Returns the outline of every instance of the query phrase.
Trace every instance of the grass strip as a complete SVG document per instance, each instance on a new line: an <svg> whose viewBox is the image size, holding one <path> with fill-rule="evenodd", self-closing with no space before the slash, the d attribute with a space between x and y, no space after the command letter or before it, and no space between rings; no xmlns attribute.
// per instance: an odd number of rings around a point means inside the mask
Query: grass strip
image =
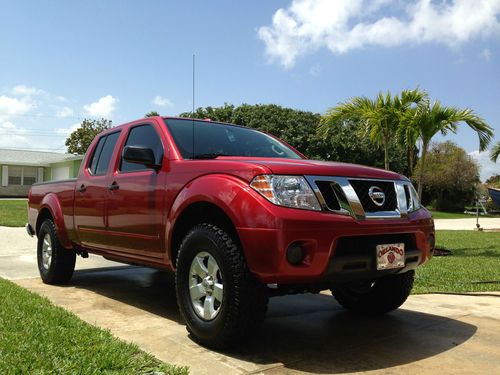
<svg viewBox="0 0 500 375"><path fill-rule="evenodd" d="M441 257L435 257L425 265L417 269L416 280L413 292L418 293L447 292L459 293L468 292L477 292L500 291L500 232L449 231L436 231L437 247L446 249L451 251L453 255Z"/></svg>
<svg viewBox="0 0 500 375"><path fill-rule="evenodd" d="M26 224L28 220L27 215L27 200L0 200L0 226L17 227L21 227Z"/></svg>
<svg viewBox="0 0 500 375"><path fill-rule="evenodd" d="M109 332L86 323L73 314L53 304L47 299L0 278L0 374L30 374L58 373L65 374L149 374L156 372L179 375L188 373L187 369L163 363L151 355L140 350L138 346L119 340Z"/></svg>

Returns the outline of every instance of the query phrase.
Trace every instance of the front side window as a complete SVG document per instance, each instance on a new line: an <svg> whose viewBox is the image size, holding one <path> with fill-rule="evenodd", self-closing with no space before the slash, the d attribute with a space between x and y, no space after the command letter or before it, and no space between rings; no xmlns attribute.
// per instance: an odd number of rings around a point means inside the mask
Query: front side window
<svg viewBox="0 0 500 375"><path fill-rule="evenodd" d="M155 156L155 161L157 165L161 164L163 156L163 148L161 139L152 125L141 125L132 128L126 141L125 146L132 146L150 148L153 152ZM126 172L133 171L138 171L148 169L145 165L127 162L122 157L120 171Z"/></svg>
<svg viewBox="0 0 500 375"><path fill-rule="evenodd" d="M165 122L183 158L189 158L193 159L202 158L208 158L220 156L237 156L260 157L280 158L301 159L299 155L283 143L268 135L254 129L235 125L213 122L199 121L195 121L187 119L166 119Z"/></svg>
<svg viewBox="0 0 500 375"><path fill-rule="evenodd" d="M100 138L96 147L90 163L90 172L95 175L102 175L106 174L112 154L119 136L120 132L116 132L104 136Z"/></svg>

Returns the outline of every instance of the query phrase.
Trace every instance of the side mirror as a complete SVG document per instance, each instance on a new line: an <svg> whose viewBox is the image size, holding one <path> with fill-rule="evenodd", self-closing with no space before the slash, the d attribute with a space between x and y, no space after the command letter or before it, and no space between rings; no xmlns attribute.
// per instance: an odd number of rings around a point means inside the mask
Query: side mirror
<svg viewBox="0 0 500 375"><path fill-rule="evenodd" d="M156 170L160 169L160 165L156 164L155 156L153 150L147 147L125 146L122 155L124 160L128 162L133 163L144 165L149 168L152 168Z"/></svg>

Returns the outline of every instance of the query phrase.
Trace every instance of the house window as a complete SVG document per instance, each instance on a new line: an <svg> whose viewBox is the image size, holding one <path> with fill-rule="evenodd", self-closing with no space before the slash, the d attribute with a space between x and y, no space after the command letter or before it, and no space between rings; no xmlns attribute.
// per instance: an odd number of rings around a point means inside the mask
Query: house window
<svg viewBox="0 0 500 375"><path fill-rule="evenodd" d="M23 167L23 178L22 185L29 185L29 186L37 182L37 171L36 167Z"/></svg>
<svg viewBox="0 0 500 375"><path fill-rule="evenodd" d="M9 176L8 179L8 185L22 185L22 167L16 166L9 166L8 171Z"/></svg>
<svg viewBox="0 0 500 375"><path fill-rule="evenodd" d="M8 185L24 185L29 186L37 182L37 171L36 167L9 166L8 171Z"/></svg>

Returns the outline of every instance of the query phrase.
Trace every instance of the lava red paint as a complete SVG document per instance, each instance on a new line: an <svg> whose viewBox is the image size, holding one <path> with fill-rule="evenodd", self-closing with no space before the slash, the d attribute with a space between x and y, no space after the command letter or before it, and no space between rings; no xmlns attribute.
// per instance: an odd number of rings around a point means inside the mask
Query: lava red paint
<svg viewBox="0 0 500 375"><path fill-rule="evenodd" d="M255 176L263 174L335 176L408 181L405 177L393 172L357 165L298 159L247 157L222 157L206 160L184 159L161 117L151 117L109 129L102 135L120 132L107 172L99 176L90 174L89 167L90 157L95 149L98 137L94 140L82 163L77 179L37 184L32 187L29 197L29 223L38 232L41 221L49 215L54 219L63 246L69 249L76 248L122 261L173 270L176 251L174 240L176 225L183 212L193 205L202 202L209 204L223 212L234 227L250 270L264 283L314 283L322 279L342 237L408 234L414 236L416 246L420 252L419 262L424 263L432 254L428 239L435 229L429 212L423 208L404 217L389 220L383 219L357 220L350 216L323 211L313 211L277 206L268 201L248 185ZM159 170L150 169L124 173L119 170L122 151L131 128L145 124L151 125L161 138L163 158ZM286 251L289 245L296 242L303 244L307 256L301 265L291 265L286 258ZM112 184L120 187L113 190Z"/></svg>

